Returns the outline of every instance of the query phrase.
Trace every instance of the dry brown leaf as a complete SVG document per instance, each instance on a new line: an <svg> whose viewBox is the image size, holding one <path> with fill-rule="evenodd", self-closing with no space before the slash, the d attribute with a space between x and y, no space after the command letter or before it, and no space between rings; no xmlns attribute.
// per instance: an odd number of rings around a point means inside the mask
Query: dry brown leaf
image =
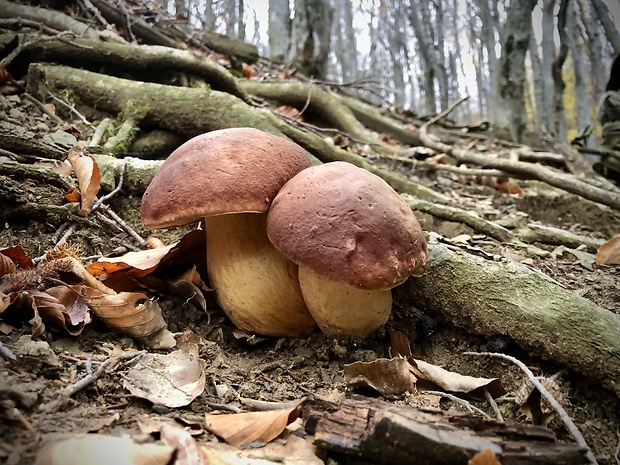
<svg viewBox="0 0 620 465"><path fill-rule="evenodd" d="M163 257L165 257L177 243L164 247L134 252L129 252L119 257L107 258L102 258L87 267L87 271L94 276L99 276L105 274L110 274L118 271L127 270L127 273L132 276L143 276L153 271L160 263Z"/></svg>
<svg viewBox="0 0 620 465"><path fill-rule="evenodd" d="M165 465L170 464L175 452L174 448L166 445L148 444L140 444L133 442L131 438L125 437L117 437L95 434L81 435L62 440L49 442L43 446L36 456L34 465L108 465L112 464L135 465Z"/></svg>
<svg viewBox="0 0 620 465"><path fill-rule="evenodd" d="M145 241L149 246L151 249L155 249L159 248L166 247L165 243L160 239L156 237L152 236L150 236L145 239Z"/></svg>
<svg viewBox="0 0 620 465"><path fill-rule="evenodd" d="M10 72L3 66L0 66L0 84L4 85L5 84L12 80L12 76Z"/></svg>
<svg viewBox="0 0 620 465"><path fill-rule="evenodd" d="M521 188L515 184L505 181L502 182L492 182L488 183L489 186L494 188L494 189L502 191L507 193L516 198L524 198L525 195Z"/></svg>
<svg viewBox="0 0 620 465"><path fill-rule="evenodd" d="M255 75L255 71L253 67L243 62L242 67L242 74L246 79L250 79L251 78Z"/></svg>
<svg viewBox="0 0 620 465"><path fill-rule="evenodd" d="M480 391L484 388L488 390L494 398L502 396L506 392L502 385L500 380L496 378L491 379L474 377L463 375L449 371L421 360L413 359L414 372L421 378L435 384L446 391L457 393L468 394L472 396L484 398L484 394Z"/></svg>
<svg viewBox="0 0 620 465"><path fill-rule="evenodd" d="M11 301L9 296L1 292L0 293L0 316L7 309Z"/></svg>
<svg viewBox="0 0 620 465"><path fill-rule="evenodd" d="M37 166L43 166L63 176L70 176L73 171L72 167L70 162L66 159L62 161L47 159L39 160L34 164Z"/></svg>
<svg viewBox="0 0 620 465"><path fill-rule="evenodd" d="M409 339L405 334L399 331L390 329L389 331L390 341L389 353L391 357L402 357L406 358L412 356L412 353Z"/></svg>
<svg viewBox="0 0 620 465"><path fill-rule="evenodd" d="M489 448L487 448L476 454L468 461L468 465L501 465L501 462L498 461L494 452Z"/></svg>
<svg viewBox="0 0 620 465"><path fill-rule="evenodd" d="M74 188L69 192L65 194L64 198L66 202L72 203L79 202L81 197L81 196L78 190Z"/></svg>
<svg viewBox="0 0 620 465"><path fill-rule="evenodd" d="M68 159L71 164L76 175L81 196L81 208L78 213L85 216L89 213L89 207L94 201L100 189L100 173L98 165L92 156L86 153L83 149L78 146L74 146L69 152Z"/></svg>
<svg viewBox="0 0 620 465"><path fill-rule="evenodd" d="M0 252L0 277L12 273L16 268L16 266L14 262L9 257L5 255Z"/></svg>
<svg viewBox="0 0 620 465"><path fill-rule="evenodd" d="M301 113L294 107L287 105L283 105L277 108L273 111L276 113L291 119L301 122L303 122L303 118Z"/></svg>
<svg viewBox="0 0 620 465"><path fill-rule="evenodd" d="M124 386L135 396L146 399L154 403L174 408L188 405L205 390L205 362L199 358L197 353L192 353L185 350L177 350L167 354L147 354L140 359L140 364L131 369L125 377Z"/></svg>
<svg viewBox="0 0 620 465"><path fill-rule="evenodd" d="M383 395L392 396L402 395L406 392L414 392L417 379L409 370L409 364L406 358L397 357L389 359L381 358L371 362L355 362L344 367L344 375L345 381L349 387L354 387L371 388Z"/></svg>
<svg viewBox="0 0 620 465"><path fill-rule="evenodd" d="M230 444L239 447L255 442L268 443L280 435L288 425L296 419L298 414L298 407L306 398L302 398L295 404L289 408L279 410L217 415L213 414L205 414L206 429Z"/></svg>
<svg viewBox="0 0 620 465"><path fill-rule="evenodd" d="M0 254L11 259L13 263L22 269L31 269L35 266L31 259L20 245L10 247L0 249Z"/></svg>
<svg viewBox="0 0 620 465"><path fill-rule="evenodd" d="M172 348L176 343L167 328L159 306L155 301L149 299L143 292L123 292L114 295L104 294L86 286L79 286L80 292L87 304L93 311L97 317L107 325L120 333L137 339L152 348Z"/></svg>
<svg viewBox="0 0 620 465"><path fill-rule="evenodd" d="M600 265L602 264L609 265L615 265L620 264L620 235L617 235L604 243L598 248L596 256L596 263Z"/></svg>

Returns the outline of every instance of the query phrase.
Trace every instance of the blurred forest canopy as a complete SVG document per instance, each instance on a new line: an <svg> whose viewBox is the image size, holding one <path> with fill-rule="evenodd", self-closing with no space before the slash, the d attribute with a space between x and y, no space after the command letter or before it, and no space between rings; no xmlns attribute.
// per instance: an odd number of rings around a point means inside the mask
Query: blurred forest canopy
<svg viewBox="0 0 620 465"><path fill-rule="evenodd" d="M436 114L466 94L472 97L452 115L461 122L474 123L487 118L510 130L513 139L518 141L526 130L549 134L563 141L570 140L597 122L597 110L606 87L613 58L620 54L620 36L616 24L620 18L620 0L272 0L156 0L160 7L195 26L244 40L257 46L262 56L286 64L310 77L346 85L351 92L374 103L394 105L421 114Z"/></svg>

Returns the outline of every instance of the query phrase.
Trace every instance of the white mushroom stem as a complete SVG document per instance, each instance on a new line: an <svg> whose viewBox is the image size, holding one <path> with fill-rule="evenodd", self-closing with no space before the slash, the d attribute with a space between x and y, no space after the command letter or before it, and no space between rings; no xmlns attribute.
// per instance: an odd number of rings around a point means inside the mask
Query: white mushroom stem
<svg viewBox="0 0 620 465"><path fill-rule="evenodd" d="M239 213L205 217L205 227L207 235L207 262L210 284L214 288L217 302L226 313L236 327L247 332L280 337L304 337L311 333L316 325L305 304L300 291L296 265L279 252L270 242L266 233L266 214L258 213Z"/></svg>
<svg viewBox="0 0 620 465"><path fill-rule="evenodd" d="M364 336L377 329L386 322L390 314L392 305L392 295L391 290L365 290L356 288L336 282L318 274L309 268L300 266L298 272L301 291L310 312L324 333L330 335L357 336Z"/></svg>

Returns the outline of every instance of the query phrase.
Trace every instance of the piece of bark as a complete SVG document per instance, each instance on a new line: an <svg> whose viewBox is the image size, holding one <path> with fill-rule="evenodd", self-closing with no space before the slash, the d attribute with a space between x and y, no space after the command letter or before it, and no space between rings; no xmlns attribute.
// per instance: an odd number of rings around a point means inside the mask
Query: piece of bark
<svg viewBox="0 0 620 465"><path fill-rule="evenodd" d="M475 256L453 252L441 245L429 244L429 268L421 278L412 278L394 290L395 298L413 303L427 313L454 326L465 328L469 332L488 336L505 335L533 354L571 368L620 395L620 319L614 314L569 290L562 287L541 273L514 262L492 262Z"/></svg>
<svg viewBox="0 0 620 465"><path fill-rule="evenodd" d="M545 427L505 423L466 413L455 413L395 405L376 399L358 396L346 400L335 411L327 412L311 409L304 416L309 417L306 430L315 437L315 446L354 458L343 463L356 463L359 459L379 464L402 465L430 464L439 465L466 465L475 454L489 448L503 465L547 464L551 463L568 465L585 463L584 449L575 444L557 443L554 433Z"/></svg>

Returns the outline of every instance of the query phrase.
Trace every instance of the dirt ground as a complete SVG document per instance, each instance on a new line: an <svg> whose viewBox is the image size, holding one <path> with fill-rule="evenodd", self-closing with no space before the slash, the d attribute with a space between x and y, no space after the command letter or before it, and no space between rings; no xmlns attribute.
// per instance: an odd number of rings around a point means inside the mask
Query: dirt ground
<svg viewBox="0 0 620 465"><path fill-rule="evenodd" d="M129 366L122 364L70 398L61 395L63 388L85 374L88 354L94 363L101 363L115 353L139 347L129 338L118 335L96 320L75 337L60 333L48 333L44 345L23 354L15 364L0 357L0 380L36 399L30 409L21 409L22 419L8 420L8 409L0 426L0 462L11 464L31 464L43 440L51 433L100 432L135 436L141 434L140 421L153 416L180 417L187 422L202 423L204 413L240 406L240 398L282 401L297 399L310 395L337 401L351 394L344 381L343 366L354 361L368 361L387 356L389 339L384 328L361 340L330 338L318 332L303 340L239 337L223 312L210 302L208 315L193 306L164 295L159 300L169 329L174 333L190 329L207 340L199 355L206 362L207 382L205 392L186 408L168 409L131 396L122 384ZM466 375L499 378L508 393L497 401L506 420L521 421L514 403L514 395L525 380L519 369L507 363L462 355L468 351L501 350L518 358L541 374L552 375L563 368L531 357L516 345L469 334L428 318L413 302L395 301L393 315L385 328L397 328L409 336L415 356L447 369ZM526 197L518 199L474 181L444 175L438 180L437 176L425 175L420 179L438 190L489 203L506 218L526 214L531 221L605 239L619 232L620 213L565 193L540 191L534 184L522 183ZM620 429L620 401L614 394L600 387L600 381L569 372L560 377L560 384L568 399L567 410L602 464L617 464ZM570 252L556 257L537 258L487 238L476 244L486 251L501 254L518 261L525 260L565 286L612 312L620 313L620 266L595 266L587 270ZM0 247L21 245L30 257L39 257L54 245L54 236L63 222L61 218L48 217L44 222L23 218L4 218L0 227ZM120 247L117 239L125 239L102 228L78 227L68 240L88 264ZM144 238L152 234L167 243L175 242L189 229L151 232L142 229L139 218L140 197L121 192L109 202L114 210ZM4 100L4 111L40 136L44 135L46 119L38 113L29 113L29 105L15 97ZM27 178L19 183L19 189L32 202L61 206L65 191ZM428 214L417 214L423 228L449 238L464 234L475 235L470 228L459 223L441 221ZM401 404L418 405L460 410L461 406L445 398L409 394L389 401ZM26 340L30 330L27 324L0 336L0 341L9 348ZM562 441L573 441L558 420L549 425ZM203 431L197 438L200 442L218 442L215 437ZM493 415L488 403L474 401L474 405ZM554 250L555 246L538 244L543 249Z"/></svg>

